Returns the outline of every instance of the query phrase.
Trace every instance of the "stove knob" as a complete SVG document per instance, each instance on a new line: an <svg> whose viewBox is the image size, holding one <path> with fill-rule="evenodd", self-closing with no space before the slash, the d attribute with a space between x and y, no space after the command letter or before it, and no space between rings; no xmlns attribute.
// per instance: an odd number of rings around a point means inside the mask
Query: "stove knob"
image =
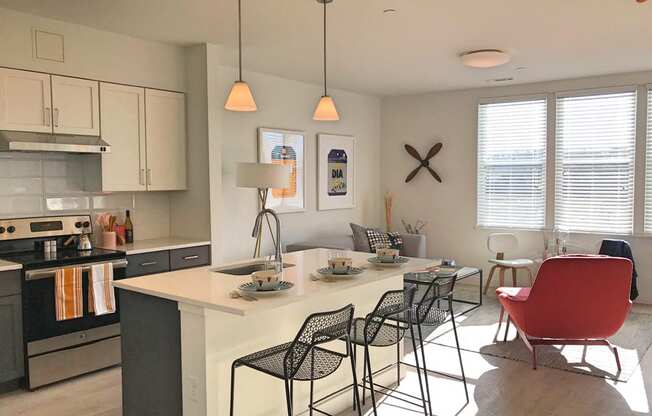
<svg viewBox="0 0 652 416"><path fill-rule="evenodd" d="M82 226L82 222L77 222L73 225L77 228L81 228Z"/></svg>
<svg viewBox="0 0 652 416"><path fill-rule="evenodd" d="M7 231L8 233L12 233L15 232L15 227L13 226L9 226L8 228L7 226Z"/></svg>
<svg viewBox="0 0 652 416"><path fill-rule="evenodd" d="M90 226L90 222L86 221L84 223L83 221L83 226L84 228L88 228Z"/></svg>
<svg viewBox="0 0 652 416"><path fill-rule="evenodd" d="M5 227L0 226L0 234L3 234L5 231Z"/></svg>

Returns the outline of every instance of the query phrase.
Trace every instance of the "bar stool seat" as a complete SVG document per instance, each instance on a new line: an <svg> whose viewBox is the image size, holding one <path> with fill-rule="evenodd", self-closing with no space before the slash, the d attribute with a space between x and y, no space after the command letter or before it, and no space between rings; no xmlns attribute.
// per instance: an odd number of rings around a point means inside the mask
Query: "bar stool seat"
<svg viewBox="0 0 652 416"><path fill-rule="evenodd" d="M304 381L317 380L328 376L338 369L343 359L343 357L332 352L315 346L311 348L309 344L303 344L303 348L310 350L299 366L293 378L295 380ZM236 367L245 366L255 369L280 379L285 379L284 360L293 343L289 342L284 344L279 345L247 355L236 360L235 363ZM294 346L301 348L301 345L297 344Z"/></svg>
<svg viewBox="0 0 652 416"><path fill-rule="evenodd" d="M406 328L396 326L383 323L378 330L377 335L369 342L369 346L382 347L390 346L394 345L403 338ZM367 320L361 317L359 318L355 318L351 330L351 340L354 344L364 346L365 344L365 327Z"/></svg>

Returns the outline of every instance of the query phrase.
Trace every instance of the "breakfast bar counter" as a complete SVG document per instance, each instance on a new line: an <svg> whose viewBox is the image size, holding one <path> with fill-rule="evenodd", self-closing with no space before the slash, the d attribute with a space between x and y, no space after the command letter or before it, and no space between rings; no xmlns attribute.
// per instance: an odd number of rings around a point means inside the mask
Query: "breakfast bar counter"
<svg viewBox="0 0 652 416"><path fill-rule="evenodd" d="M255 297L256 300L230 297L238 286L251 280L249 275L239 276L219 272L238 266L252 264L252 260L222 266L183 270L122 280L113 284L120 290L123 361L123 415L203 415L220 416L229 414L230 368L235 359L250 353L292 340L307 316L316 312L338 309L348 304L355 304L355 316L363 316L371 311L383 292L403 287L403 273L435 265L435 261L424 259L412 259L400 268L374 268L366 261L372 254L347 252L354 266L367 268L360 276L325 280L317 277L316 270L328 264L329 250L316 249L284 255L283 280L293 283L293 288L284 293ZM245 370L239 372L235 390L236 415L277 415L285 413L284 383L258 372ZM316 398L350 383L350 369L344 364L334 375L315 384ZM395 350L379 348L372 351L372 364L375 369L383 367L395 360ZM306 409L308 401L308 383L296 382L294 395L296 411ZM329 412L336 413L351 406L351 394L345 394L325 404Z"/></svg>

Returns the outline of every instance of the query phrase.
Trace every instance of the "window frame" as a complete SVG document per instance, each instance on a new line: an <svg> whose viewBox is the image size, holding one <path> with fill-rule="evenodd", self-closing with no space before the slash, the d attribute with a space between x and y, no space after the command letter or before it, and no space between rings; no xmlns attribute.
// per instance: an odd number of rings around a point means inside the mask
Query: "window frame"
<svg viewBox="0 0 652 416"><path fill-rule="evenodd" d="M573 234L597 235L608 236L623 236L625 237L637 235L637 223L636 219L637 199L636 174L639 167L638 163L639 143L640 138L639 125L641 119L639 114L640 106L639 86L635 85L624 85L620 86L611 86L605 87L558 91L553 93L554 100L553 129L553 140L555 144L553 154L548 156L552 158L553 169L552 171L553 191L554 198L552 208L552 229L557 228L556 214L557 204L557 164L558 160L557 155L558 132L557 125L558 101L560 98L579 97L587 97L597 95L602 95L626 93L634 93L636 101L634 107L634 145L632 193L632 224L631 231L627 233L601 231L595 230L591 231L587 230L569 230ZM644 100L647 101L647 94ZM643 138L645 141L645 133Z"/></svg>
<svg viewBox="0 0 652 416"><path fill-rule="evenodd" d="M540 92L542 93L523 94L493 97L481 97L476 100L474 113L475 121L475 166L476 166L474 178L475 183L474 192L475 214L474 229L516 231L546 231L549 223L548 201L550 190L549 172L550 166L550 127L551 93ZM546 111L545 120L546 130L544 170L544 182L545 180L543 215L544 221L542 227L510 226L499 226L483 225L478 223L479 215L479 200L478 183L480 166L479 149L479 131L480 127L479 110L481 105L492 104L500 104L514 102L533 101L544 100L546 104Z"/></svg>

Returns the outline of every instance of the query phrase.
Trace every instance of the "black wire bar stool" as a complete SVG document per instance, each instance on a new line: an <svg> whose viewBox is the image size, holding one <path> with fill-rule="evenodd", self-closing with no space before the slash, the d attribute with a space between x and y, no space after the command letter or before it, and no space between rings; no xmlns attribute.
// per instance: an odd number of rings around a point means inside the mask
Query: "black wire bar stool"
<svg viewBox="0 0 652 416"><path fill-rule="evenodd" d="M383 294L372 312L365 317L361 317L354 319L351 331L350 338L353 345L353 354L357 359L357 346L364 347L363 378L362 386L363 390L362 405L365 403L366 389L370 390L374 414L377 414L377 405L375 393L389 395L413 406L423 408L425 414L426 404L425 393L420 374L418 378L421 392L421 396L419 397L384 386L373 381L373 375L385 371L395 365L397 366L397 384L400 384L400 343L408 329L413 333L413 326L399 322L396 318L402 314L409 313L417 289L417 285L408 285L402 290L389 291ZM387 347L397 345L397 364L393 363L374 373L372 371L369 347ZM320 399L315 403L318 403L344 391L353 386L349 385L330 394ZM359 404L354 402L353 407L359 409ZM416 337L412 336L413 344Z"/></svg>
<svg viewBox="0 0 652 416"><path fill-rule="evenodd" d="M418 354L414 339L413 340L415 364L403 363L424 373L428 410L429 414L432 415L432 404L427 374L432 373L463 382L467 404L469 400L468 390L461 353L453 308L453 296L457 275L437 277L434 272L416 272L405 274L412 280L425 281L429 282L419 302L412 305L409 312L398 316L398 321L417 328L421 358L421 363L419 363ZM461 377L428 369L426 363L422 326L437 327L445 323L450 319L452 324L461 373ZM409 334L414 338L414 333Z"/></svg>
<svg viewBox="0 0 652 416"><path fill-rule="evenodd" d="M354 311L354 305L349 305L338 310L312 314L307 318L293 341L250 354L235 360L232 365L231 380L230 415L234 416L234 400L235 370L240 367L245 366L264 373L284 381L288 416L293 416L293 380L310 381L310 416L315 411L328 416L333 416L315 407L314 396L314 380L325 378L337 370L344 359L350 357L353 385L357 386L357 377L355 369L355 358L352 352L352 347L350 335ZM328 349L319 345L338 340L343 340L346 344L346 352L344 353ZM358 388L353 388L353 396L360 415Z"/></svg>

